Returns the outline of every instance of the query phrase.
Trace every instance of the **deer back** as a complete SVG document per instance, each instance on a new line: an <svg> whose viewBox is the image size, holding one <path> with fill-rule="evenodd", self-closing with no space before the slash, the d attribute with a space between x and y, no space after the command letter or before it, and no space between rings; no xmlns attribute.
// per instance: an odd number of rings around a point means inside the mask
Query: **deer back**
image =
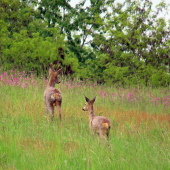
<svg viewBox="0 0 170 170"><path fill-rule="evenodd" d="M97 129L95 130L99 130L103 128L107 128L110 127L110 123L111 124L108 118L107 118L103 116L97 116L93 117L93 119L91 120L91 124L92 128Z"/></svg>

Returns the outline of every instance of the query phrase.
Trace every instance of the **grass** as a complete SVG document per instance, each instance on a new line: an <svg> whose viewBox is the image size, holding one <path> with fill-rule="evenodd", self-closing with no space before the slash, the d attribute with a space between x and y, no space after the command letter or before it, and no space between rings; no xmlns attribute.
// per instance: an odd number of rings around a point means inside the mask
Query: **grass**
<svg viewBox="0 0 170 170"><path fill-rule="evenodd" d="M169 169L170 165L170 121L168 100L166 103L166 108L163 100L169 96L169 89L161 89L141 88L136 91L134 88L124 89L113 87L94 85L87 82L70 81L66 79L59 85L55 86L61 90L63 96L62 111L62 122L60 122L56 109L54 121L51 124L50 116L46 119L45 107L43 99L43 94L45 87L42 85L43 79L35 79L35 83L23 88L18 84L17 86L7 83L7 77L4 82L0 81L0 137L0 169L18 170L49 169L74 170L95 169L100 170L107 169L136 169L134 170L143 169L151 170L156 169ZM98 96L94 105L96 115L100 114L109 118L112 124L111 132L110 147L98 140L98 136L91 136L88 124L88 113L82 111L85 101L84 94L91 99L96 95ZM129 95L131 91L134 95ZM157 97L161 98L153 101ZM148 96L151 92L151 97ZM113 93L116 93L115 97Z"/></svg>

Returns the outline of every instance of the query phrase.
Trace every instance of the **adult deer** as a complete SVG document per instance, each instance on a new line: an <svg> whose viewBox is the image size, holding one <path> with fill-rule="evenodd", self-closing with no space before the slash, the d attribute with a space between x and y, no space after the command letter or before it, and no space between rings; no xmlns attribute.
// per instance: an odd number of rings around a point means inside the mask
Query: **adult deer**
<svg viewBox="0 0 170 170"><path fill-rule="evenodd" d="M94 114L94 110L93 105L96 99L96 97L95 97L91 100L89 100L85 95L85 98L86 102L84 107L81 109L84 111L88 111L89 113L89 126L92 134L92 136L94 132L97 132L99 136L100 139L103 139L103 142L105 142L105 133L107 136L109 142L110 135L110 132L111 124L108 118L107 118L103 116L97 116Z"/></svg>
<svg viewBox="0 0 170 170"><path fill-rule="evenodd" d="M59 69L59 64L57 70L55 70L53 64L51 64L52 66L52 68L49 68L49 73L50 77L49 82L44 92L44 99L46 107L46 113L48 117L48 111L50 112L51 116L51 120L53 120L54 116L54 109L55 105L57 107L60 120L61 120L61 110L62 96L61 92L56 88L55 87L56 82L58 84L60 83L59 76L62 70L62 69L63 68Z"/></svg>

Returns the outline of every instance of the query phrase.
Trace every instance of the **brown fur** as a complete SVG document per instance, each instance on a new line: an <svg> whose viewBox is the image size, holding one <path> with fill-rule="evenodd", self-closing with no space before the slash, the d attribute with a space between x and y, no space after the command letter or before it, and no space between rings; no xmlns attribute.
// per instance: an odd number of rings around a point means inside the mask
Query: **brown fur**
<svg viewBox="0 0 170 170"><path fill-rule="evenodd" d="M60 69L56 71L55 70L50 68L49 71L50 79L47 87L44 92L44 100L46 107L46 113L48 116L48 111L50 112L51 116L51 120L53 120L54 116L54 108L56 105L59 115L61 121L61 110L62 96L61 92L59 90L55 88L55 87L56 82L58 85L60 82L59 78L59 74L60 74L62 69Z"/></svg>
<svg viewBox="0 0 170 170"><path fill-rule="evenodd" d="M86 101L88 101L84 104L86 105L82 108L84 112L85 111L89 111L89 126L92 134L92 136L94 131L98 133L99 137L99 138L103 139L103 142L105 142L105 134L107 137L109 142L110 134L110 132L111 124L108 118L107 118L103 116L97 116L94 114L94 110L93 105L95 101L96 97L94 99L90 100L85 96Z"/></svg>

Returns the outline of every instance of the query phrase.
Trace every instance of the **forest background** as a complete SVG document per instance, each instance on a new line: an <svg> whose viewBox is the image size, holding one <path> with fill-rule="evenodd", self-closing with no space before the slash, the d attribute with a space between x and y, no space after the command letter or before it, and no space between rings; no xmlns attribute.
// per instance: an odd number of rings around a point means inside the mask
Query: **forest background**
<svg viewBox="0 0 170 170"><path fill-rule="evenodd" d="M125 0L124 3L117 3L113 0L90 0L90 6L85 6L86 0L84 0L72 7L69 0L14 0L0 0L0 67L2 71L15 69L20 70L24 70L28 73L33 70L38 76L47 75L48 68L51 61L55 64L59 62L63 70L63 75L68 75L72 78L77 77L82 80L87 79L93 79L98 83L115 84L123 86L128 85L143 84L147 86L157 87L162 86L168 86L170 82L170 21L166 20L164 16L160 17L160 12L168 13L168 5L162 0L154 9L152 2L148 0Z"/></svg>

